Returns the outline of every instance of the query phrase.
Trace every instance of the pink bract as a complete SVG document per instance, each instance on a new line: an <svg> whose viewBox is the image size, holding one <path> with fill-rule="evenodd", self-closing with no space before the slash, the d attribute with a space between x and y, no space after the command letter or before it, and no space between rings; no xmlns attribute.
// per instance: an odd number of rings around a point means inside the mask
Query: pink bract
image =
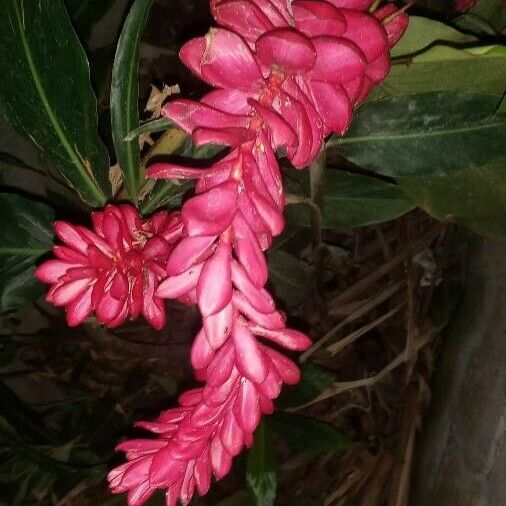
<svg viewBox="0 0 506 506"><path fill-rule="evenodd" d="M179 214L163 212L143 221L132 206L112 206L93 214L93 230L58 221L56 232L65 245L55 247L56 260L48 260L36 271L39 279L52 285L47 300L67 309L68 324L77 325L94 311L99 322L112 327L142 313L156 329L165 324L164 298L198 306L203 322L191 348L191 361L201 386L181 394L178 406L161 413L157 420L136 425L155 434L156 438L127 440L116 447L125 453L127 462L112 470L108 476L112 493L127 493L129 506L141 506L158 489L165 490L167 506L189 503L196 492L202 496L208 492L213 476L219 480L229 472L234 455L253 444L253 435L263 415L272 413L283 383L294 384L301 378L297 365L275 348L301 352L311 346L308 336L286 326L286 319L266 289L268 274L265 252L283 229L285 197L276 151L281 149L295 168L303 169L317 157L329 133L344 134L351 123L353 111L386 76L390 67L390 49L407 29L408 17L391 3L369 13L372 0L211 0L210 7L218 26L205 36L188 41L181 49L180 58L189 69L214 88L199 101L176 99L165 105L162 113L189 134L196 145L215 143L229 147L226 156L205 168L188 167L172 163L155 163L148 168L148 176L155 179L195 179L195 194L185 201Z"/></svg>
<svg viewBox="0 0 506 506"><path fill-rule="evenodd" d="M226 28L213 28L206 36L188 41L180 51L181 59L192 71L209 84L219 89L204 97L204 103L176 100L166 106L163 113L201 143L204 128L206 142L220 142L236 147L241 143L237 130L250 129L257 137L260 130L265 130L274 149L281 147L286 148L289 159L296 168L303 168L311 162L321 148L324 138L331 132L343 134L350 125L352 108L363 101L373 86L383 80L390 68L389 50L407 28L407 16L403 13L396 14L396 7L390 3L373 15L364 10L370 2L299 0L289 3L246 0L223 0L210 3L217 22ZM209 125L219 120L222 128L209 131ZM229 128L236 128L233 138ZM241 138L247 138L243 131ZM226 137L223 127L227 127Z"/></svg>
<svg viewBox="0 0 506 506"><path fill-rule="evenodd" d="M56 234L63 244L52 248L56 258L48 260L38 267L36 275L39 280L52 285L46 297L47 301L57 306L65 307L68 326L78 326L93 312L99 322L111 328L118 326L128 319L136 319L141 313L154 328L161 329L166 319L164 301L154 294L160 282L166 276L165 267L168 256L181 235L183 226L180 215L161 211L147 220L142 220L135 208L129 205L109 206L102 212L92 213L93 230L61 221L55 223Z"/></svg>

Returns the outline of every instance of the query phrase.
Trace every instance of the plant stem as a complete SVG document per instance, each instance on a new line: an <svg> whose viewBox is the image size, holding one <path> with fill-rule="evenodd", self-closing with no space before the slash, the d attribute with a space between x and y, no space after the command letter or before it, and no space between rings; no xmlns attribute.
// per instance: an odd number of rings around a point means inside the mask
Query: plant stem
<svg viewBox="0 0 506 506"><path fill-rule="evenodd" d="M326 152L324 148L312 163L309 168L310 178L311 218L312 240L313 253L315 268L315 286L318 298L321 303L322 312L326 314L326 309L323 300L323 288L324 255L325 250L322 244L322 225L321 206L323 203L323 191L324 177L326 165Z"/></svg>

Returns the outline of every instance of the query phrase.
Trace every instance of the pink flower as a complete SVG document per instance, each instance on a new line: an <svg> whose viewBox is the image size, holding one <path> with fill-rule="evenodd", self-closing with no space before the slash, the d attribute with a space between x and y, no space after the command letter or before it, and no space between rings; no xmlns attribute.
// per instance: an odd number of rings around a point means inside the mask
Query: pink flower
<svg viewBox="0 0 506 506"><path fill-rule="evenodd" d="M248 142L233 150L226 157L207 169L184 167L175 164L157 163L151 166L148 171L149 176L158 179L197 179L196 190L197 196L187 201L182 210L182 216L188 235L193 236L203 235L214 236L222 232L232 223L237 212L243 216L257 239L262 251L269 246L273 237L279 234L283 227L284 192L278 162L265 132L260 132L256 141Z"/></svg>
<svg viewBox="0 0 506 506"><path fill-rule="evenodd" d="M201 496L207 493L213 474L219 480L229 472L233 457L251 443L262 414L270 414L283 383L292 384L300 380L297 365L267 344L295 351L305 350L311 343L304 334L287 328L284 317L265 288L268 272L264 252L283 228L284 190L275 151L283 147L294 166L301 169L316 158L329 132L344 133L350 124L353 108L365 99L372 87L383 80L389 69L389 51L407 28L407 16L391 4L369 14L370 0L211 0L211 10L220 27L183 45L179 56L191 70L215 88L198 102L179 99L166 104L163 113L191 135L195 144L218 143L231 147L227 156L206 168L189 167L168 163L157 163L148 168L148 176L157 179L196 179L195 195L184 203L180 218L183 228L174 247L168 252L166 266L154 297L175 299L199 306L203 325L192 346L191 361L202 386L180 396L179 406L162 413L156 421L137 424L157 434L159 438L125 441L117 447L126 453L127 462L108 474L113 493L128 492L129 506L144 504L156 489L166 489L166 505L188 504L196 489Z"/></svg>
<svg viewBox="0 0 506 506"><path fill-rule="evenodd" d="M128 492L129 506L141 505L158 488L166 490L167 504L175 504L179 497L184 505L190 501L196 488L201 495L207 493L213 473L217 480L229 473L233 458L243 447L252 445L254 432L263 414L271 414L274 408L272 402L279 394L282 383L295 384L299 379L299 370L293 362L268 346L268 342L295 351L305 350L311 342L304 334L286 328L284 315L276 309L273 299L264 287L267 281L267 265L263 252L283 227L282 211L283 207L281 179L277 162L265 137L261 135L256 143L248 142L235 149L226 157L207 169L189 168L171 164L158 163L149 168L148 175L157 178L197 178L196 195L184 204L181 214L186 234L171 253L167 263L167 278L159 285L156 295L197 304L203 318L203 327L192 345L191 358L198 379L205 382L205 386L185 393L180 398L180 407L162 413L157 421L137 424L160 435L158 440L134 440L121 443L117 449L125 451L128 462L109 473L110 486L114 493Z"/></svg>
<svg viewBox="0 0 506 506"><path fill-rule="evenodd" d="M167 277L160 285L157 292L159 296L197 303L202 314L204 328L214 349L218 349L229 336L234 318L234 288L242 291L251 306L267 313L266 317L281 321L281 316L274 311L274 302L263 288L267 280L267 266L263 251L270 245L273 236L279 234L283 228L282 203L278 198L281 193L279 170L277 164L261 170L251 151L255 146L247 145L233 152L223 160L208 169L188 169L168 164L154 164L147 173L155 178L171 178L176 175L199 178L196 188L197 195L186 202L181 213L187 234L174 249L167 262ZM262 172L267 172L267 178L262 178ZM276 162L273 155L270 163Z"/></svg>
<svg viewBox="0 0 506 506"><path fill-rule="evenodd" d="M64 244L53 247L56 259L47 260L37 268L36 275L39 280L52 285L47 295L47 301L57 306L65 307L69 326L79 325L94 311L99 322L111 328L118 326L128 318L135 318L142 314L154 328L160 329L165 323L165 304L155 293L161 279L165 277L165 266L167 259L182 231L180 215L161 212L146 220L142 221L134 207L127 205L108 205L103 212L92 212L93 230L61 221L55 223L56 234Z"/></svg>
<svg viewBox="0 0 506 506"><path fill-rule="evenodd" d="M364 100L372 87L383 80L389 69L389 50L406 28L407 18L404 12L395 17L396 7L390 4L375 16L354 8L366 8L367 2L352 2L299 0L287 3L255 0L222 0L211 3L216 22L227 28L214 28L204 37L189 40L180 51L181 60L195 73L209 84L218 88L204 97L200 103L183 100L173 101L165 107L163 113L192 135L197 144L211 142L237 146L257 136L259 131L266 131L273 148L284 147L293 165L299 169L308 165L321 149L324 137L331 132L343 134L350 124L353 106ZM389 20L385 27L381 20Z"/></svg>
<svg viewBox="0 0 506 506"><path fill-rule="evenodd" d="M232 460L245 446L250 447L253 442L253 434L263 414L270 414L274 411L273 401L279 394L283 383L296 384L299 380L299 370L291 360L259 341L259 337L291 350L302 351L310 345L309 339L302 333L285 328L283 318L268 321L270 329L257 324L248 302L239 291L233 297L233 317L228 335L222 343L215 343L203 329L197 336L192 349L192 362L200 379L206 381L205 386L187 392L179 397L180 407L163 412L155 422L141 422L136 425L157 434L158 438L129 440L118 445L117 449L125 452L128 462L111 471L108 477L113 493L128 492L128 506L140 506L158 489L166 489L166 505L173 506L180 499L183 504L188 504L197 490L201 496L207 494L213 475L218 481L230 471ZM247 311L253 320L245 316Z"/></svg>

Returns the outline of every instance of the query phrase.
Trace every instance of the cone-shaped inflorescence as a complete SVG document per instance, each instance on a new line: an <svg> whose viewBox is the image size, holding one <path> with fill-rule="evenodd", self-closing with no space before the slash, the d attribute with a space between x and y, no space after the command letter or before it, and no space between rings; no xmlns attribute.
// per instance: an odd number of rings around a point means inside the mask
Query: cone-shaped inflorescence
<svg viewBox="0 0 506 506"><path fill-rule="evenodd" d="M99 321L112 327L141 313L158 329L166 320L161 299L168 298L199 306L203 325L192 346L191 361L202 387L181 394L178 407L162 412L156 421L136 424L156 434L157 438L128 440L118 446L128 461L108 474L113 493L127 492L129 506L142 505L158 488L166 491L166 505L188 504L196 490L201 496L208 492L213 474L217 480L229 473L233 457L251 443L262 414L270 414L283 383L293 384L299 381L299 367L276 349L302 351L311 345L307 336L286 326L284 317L265 288L268 276L265 250L283 229L284 189L275 150L282 147L294 167L303 169L315 159L329 133L344 134L352 119L352 111L387 74L390 66L390 48L400 39L408 24L407 16L390 3L370 13L372 0L211 0L211 9L218 26L205 36L188 41L179 52L183 63L214 88L198 102L178 99L166 104L162 113L190 134L196 146L211 143L229 146L229 154L206 169L158 162L150 167L147 175L156 179L196 179L195 195L184 203L180 214L161 213L143 223L130 206L110 207L94 216L95 232L65 224L57 224L57 233L67 246L55 248L59 260L51 260L39 267L38 278L53 284L47 300L67 307L69 324L80 324L93 310Z"/></svg>
<svg viewBox="0 0 506 506"><path fill-rule="evenodd" d="M275 152L282 147L295 168L304 168L315 159L329 133L344 134L352 120L352 111L387 74L390 66L389 51L407 28L407 16L390 3L371 14L369 0L211 0L211 9L218 25L205 36L187 42L180 51L181 59L195 74L215 88L199 101L175 100L166 105L162 113L191 135L197 145L212 143L230 146L230 154L206 169L159 163L151 166L148 175L157 179L196 179L195 196L183 205L184 236L172 253L167 264L167 278L159 287L156 295L198 303L204 325L192 345L191 362L204 386L181 395L179 407L162 413L157 421L140 425L160 435L157 439L126 441L117 448L125 451L128 462L109 473L110 484L113 492L128 492L130 506L141 504L157 489L165 489L167 505L190 502L196 489L201 496L208 491L212 475L219 480L229 472L232 459L245 446L250 446L261 415L270 413L283 383L293 384L299 380L299 370L293 362L269 346L269 342L289 350L305 350L310 344L307 336L285 327L285 320L265 288L268 274L264 252L283 228L284 191Z"/></svg>

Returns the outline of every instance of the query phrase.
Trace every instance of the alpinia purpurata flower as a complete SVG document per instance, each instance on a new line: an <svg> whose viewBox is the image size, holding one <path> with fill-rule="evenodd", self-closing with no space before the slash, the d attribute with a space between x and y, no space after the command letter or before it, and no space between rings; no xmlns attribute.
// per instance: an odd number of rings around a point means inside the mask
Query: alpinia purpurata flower
<svg viewBox="0 0 506 506"><path fill-rule="evenodd" d="M80 325L93 311L99 322L111 328L118 326L129 318L137 318L141 313L154 328L159 329L165 324L166 319L164 301L155 294L161 279L165 278L165 264L174 244L181 236L183 226L179 213L160 212L147 220L141 220L136 209L130 205L108 206L101 212L92 213L93 230L61 221L55 223L56 236L64 243L53 247L53 253L58 258L47 260L37 268L36 275L39 280L52 285L46 297L48 302L66 308L67 323L71 326Z"/></svg>
<svg viewBox="0 0 506 506"><path fill-rule="evenodd" d="M283 227L281 178L274 153L263 160L271 145L260 145L267 140L261 135L257 143L247 142L208 169L188 168L173 164L157 163L149 168L148 175L157 178L193 178L198 180L195 196L186 201L181 212L186 234L168 257L167 276L156 292L157 296L197 303L203 318L203 327L192 345L191 360L198 379L205 382L205 386L182 394L179 407L162 413L156 422L146 422L138 425L159 434L160 439L126 441L117 447L125 452L129 461L109 473L110 486L115 493L128 492L129 506L141 505L157 489L166 489L167 505L176 504L178 498L186 505L196 490L202 495L207 492L213 474L218 480L229 472L233 458L243 447L252 445L254 431L262 415L273 413L273 400L278 396L283 382L293 384L299 381L299 370L291 360L260 342L258 337L290 350L303 351L311 342L304 334L286 328L284 315L276 309L273 299L264 287L267 280L267 265L263 252Z"/></svg>
<svg viewBox="0 0 506 506"><path fill-rule="evenodd" d="M225 230L232 222L237 211L241 214L256 237L261 249L266 250L273 238L282 231L284 224L283 216L284 196L281 175L276 157L264 131L260 132L256 141L248 142L233 150L226 157L207 169L184 167L175 164L159 163L152 165L147 172L149 176L158 179L197 179L196 190L197 196L187 202L182 208L182 218L189 236L201 235L215 236Z"/></svg>
<svg viewBox="0 0 506 506"><path fill-rule="evenodd" d="M294 167L303 168L315 159L329 133L343 134L350 124L353 108L365 99L372 87L382 81L390 68L389 51L407 28L407 16L390 3L370 14L371 0L211 0L211 9L219 27L185 44L179 53L183 63L215 89L198 101L177 99L164 106L163 113L191 135L195 144L218 143L232 148L224 158L206 168L187 167L170 163L157 163L148 168L148 176L158 179L196 179L195 195L184 203L181 211L182 235L168 256L163 277L154 295L198 305L203 323L191 349L191 362L203 386L187 392L179 398L180 406L163 412L156 421L137 424L158 435L158 439L139 439L122 442L117 449L125 452L128 462L109 472L110 487L114 493L128 492L128 505L141 506L157 489L166 489L166 506L190 502L196 489L201 496L208 492L213 474L217 480L229 473L233 457L251 443L262 414L270 414L283 383L292 384L299 381L299 368L289 359L268 346L269 342L288 350L299 351L309 348L310 340L300 332L286 328L284 317L265 288L268 272L264 252L283 228L284 190L275 151L283 147Z"/></svg>
<svg viewBox="0 0 506 506"><path fill-rule="evenodd" d="M274 409L273 401L279 394L283 383L297 384L300 374L298 368L291 360L259 341L259 337L291 350L302 351L311 343L304 334L285 328L283 319L269 322L271 328L266 328L241 316L241 304L249 304L243 300L233 310L234 316L229 335L216 351L203 329L198 335L192 349L192 363L198 370L198 378L206 382L205 386L184 393L179 400L180 406L161 413L155 422L141 422L136 425L159 435L157 439L137 439L123 442L116 448L126 453L128 462L109 472L110 487L114 493L128 492L128 506L140 506L158 489L165 489L167 506L176 505L178 497L186 506L197 490L201 496L207 493L213 476L219 480L230 471L232 460L245 446L250 447L253 441L253 434L263 414L271 414Z"/></svg>
<svg viewBox="0 0 506 506"><path fill-rule="evenodd" d="M266 0L218 0L210 3L217 23L227 28L214 28L205 36L188 41L180 51L181 60L206 82L219 89L211 92L198 103L174 100L165 107L163 113L192 135L197 143L215 142L235 146L241 144L248 135L246 131L266 124L274 147L284 146L293 165L301 169L312 161L321 148L324 137L331 132L343 134L350 124L353 106L364 100L372 87L383 80L389 69L389 50L407 28L407 17L403 12L395 16L396 8L389 4L375 16L356 8L367 9L369 2L300 0L286 3ZM218 116L222 119L222 128L216 128Z"/></svg>

